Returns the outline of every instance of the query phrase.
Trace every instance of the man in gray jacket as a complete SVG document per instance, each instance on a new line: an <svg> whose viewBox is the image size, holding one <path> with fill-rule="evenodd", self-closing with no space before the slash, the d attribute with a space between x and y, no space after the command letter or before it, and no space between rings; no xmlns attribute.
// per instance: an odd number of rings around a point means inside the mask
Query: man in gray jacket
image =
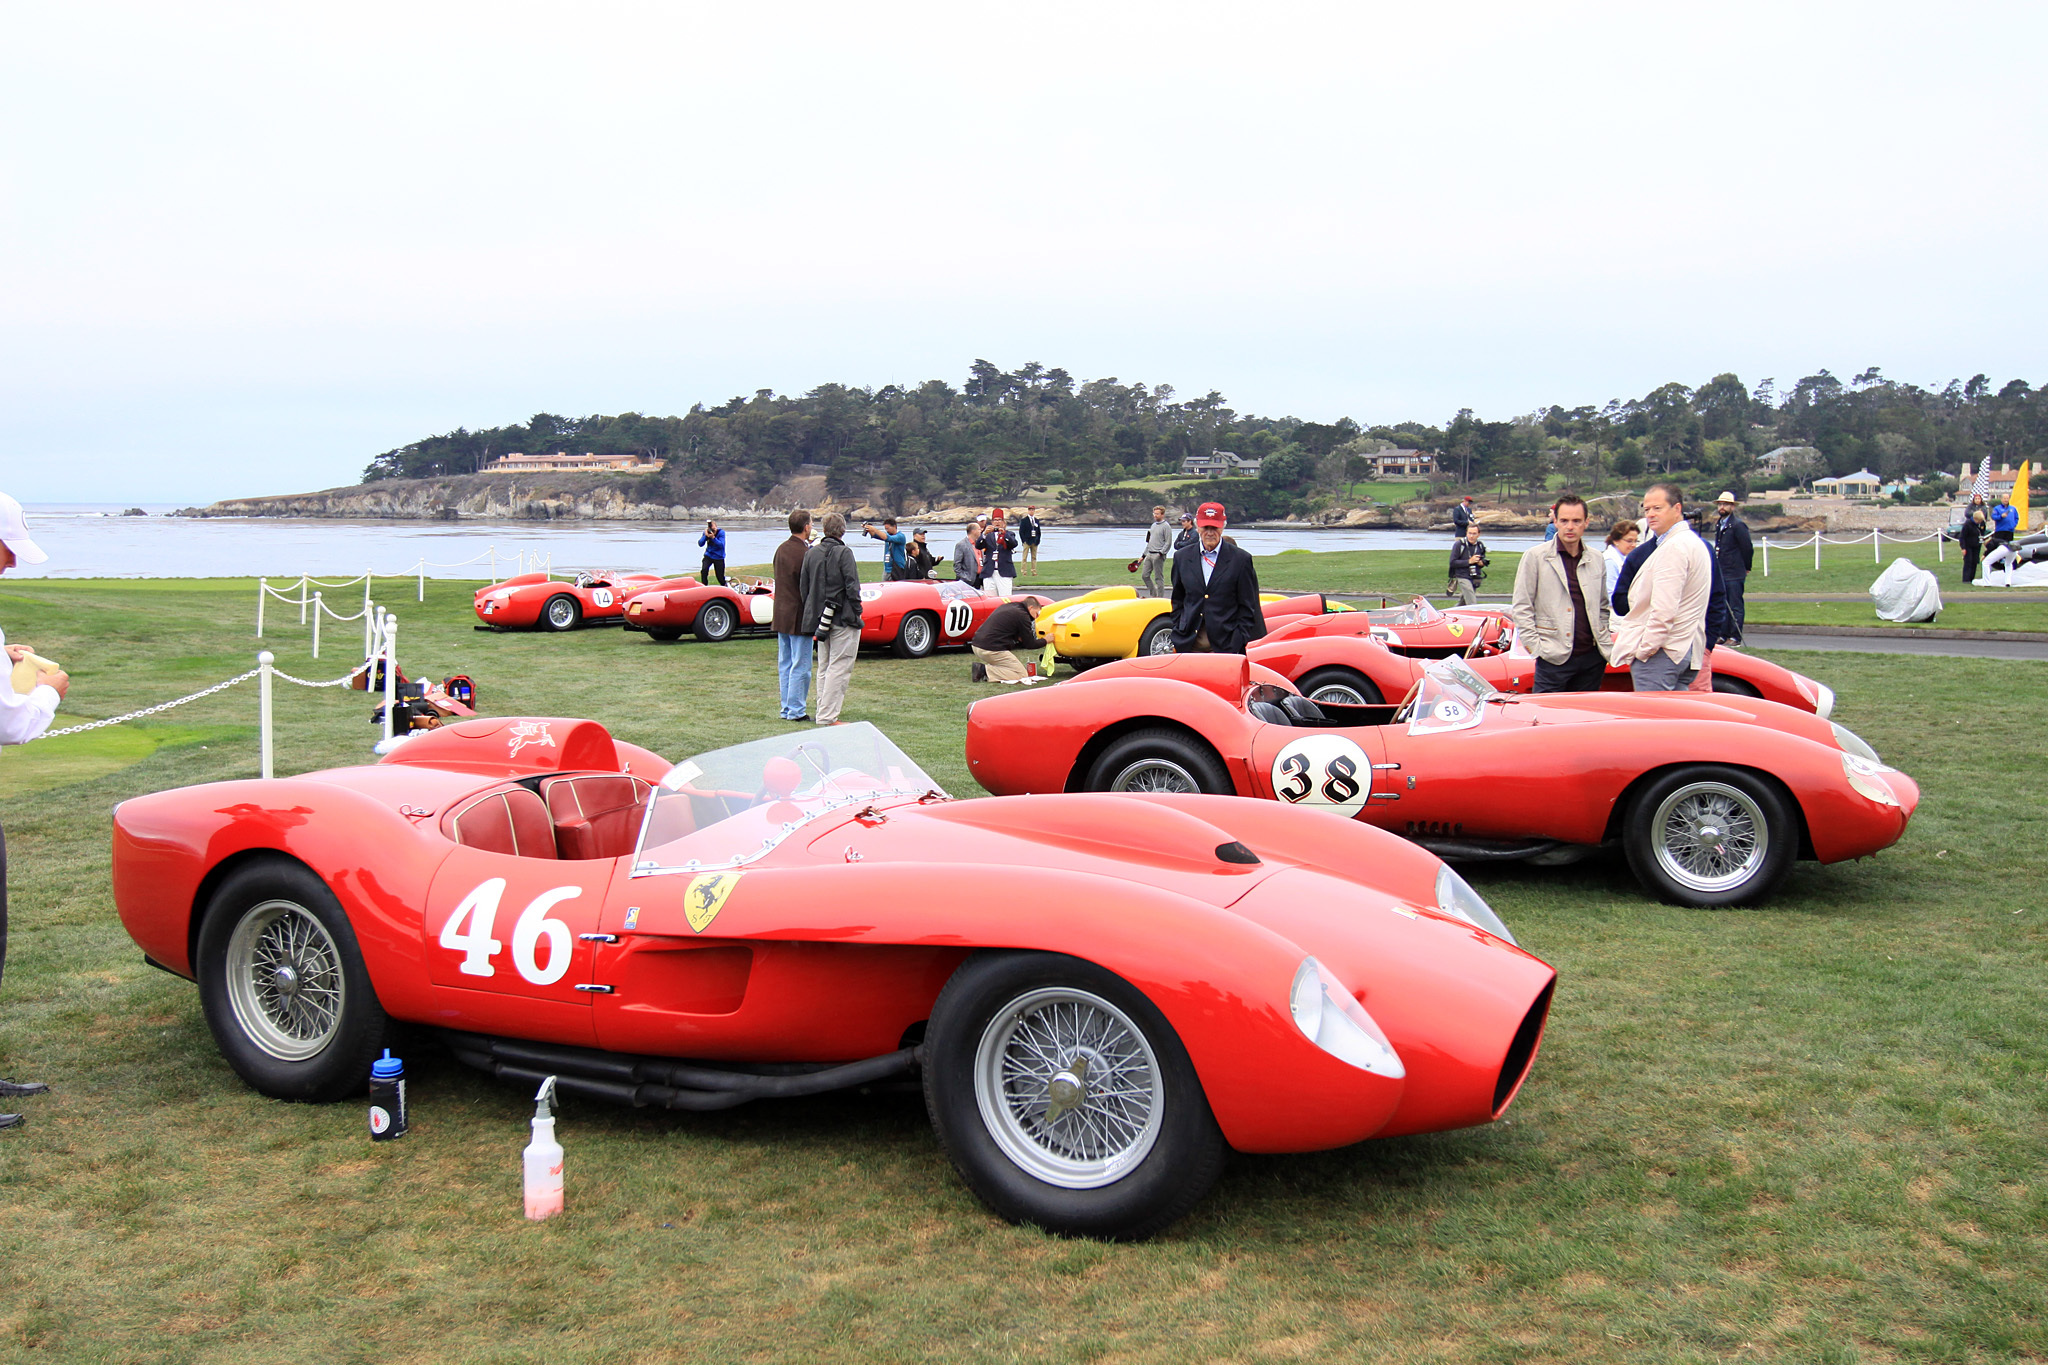
<svg viewBox="0 0 2048 1365"><path fill-rule="evenodd" d="M863 622L859 569L852 550L844 544L845 520L839 513L828 514L823 521L823 538L803 559L800 574L803 602L800 630L817 640L816 699L811 713L820 725L837 724L857 654Z"/></svg>
<svg viewBox="0 0 2048 1365"><path fill-rule="evenodd" d="M1606 567L1601 553L1589 552L1582 537L1588 521L1587 505L1579 496L1567 493L1552 508L1556 536L1524 552L1515 578L1510 611L1523 646L1536 656L1534 692L1596 691L1602 687L1611 643L1610 609L1605 589Z"/></svg>
<svg viewBox="0 0 2048 1365"><path fill-rule="evenodd" d="M980 542L981 531L978 523L969 523L966 527L963 536L953 547L952 562L955 579L979 587L982 581Z"/></svg>
<svg viewBox="0 0 2048 1365"><path fill-rule="evenodd" d="M1156 505L1152 510L1153 520L1148 528L1141 557L1142 565L1142 585L1139 595L1145 597L1158 597L1164 595L1165 586L1163 568L1167 556L1173 548L1173 530L1166 520L1166 507Z"/></svg>

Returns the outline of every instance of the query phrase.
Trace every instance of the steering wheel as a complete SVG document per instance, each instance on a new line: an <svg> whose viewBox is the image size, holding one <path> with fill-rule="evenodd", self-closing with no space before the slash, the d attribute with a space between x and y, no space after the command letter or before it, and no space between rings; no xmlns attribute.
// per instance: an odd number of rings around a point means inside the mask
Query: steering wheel
<svg viewBox="0 0 2048 1365"><path fill-rule="evenodd" d="M1505 640L1506 632L1504 624L1499 617L1491 617L1479 630L1463 656L1469 660L1482 659L1503 652L1507 647Z"/></svg>
<svg viewBox="0 0 2048 1365"><path fill-rule="evenodd" d="M1401 723L1411 718L1410 709L1416 700L1425 680L1419 676L1412 684L1396 707L1391 723Z"/></svg>

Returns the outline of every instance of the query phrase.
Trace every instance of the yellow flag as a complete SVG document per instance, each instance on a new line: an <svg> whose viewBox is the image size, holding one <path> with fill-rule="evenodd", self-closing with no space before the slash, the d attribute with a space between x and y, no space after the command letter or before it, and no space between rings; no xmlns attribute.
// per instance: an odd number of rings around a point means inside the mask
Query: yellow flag
<svg viewBox="0 0 2048 1365"><path fill-rule="evenodd" d="M2018 468L2011 502L2017 513L2017 530L2020 535L2026 534L2028 528L2029 510L2029 496L2030 462L2022 461Z"/></svg>

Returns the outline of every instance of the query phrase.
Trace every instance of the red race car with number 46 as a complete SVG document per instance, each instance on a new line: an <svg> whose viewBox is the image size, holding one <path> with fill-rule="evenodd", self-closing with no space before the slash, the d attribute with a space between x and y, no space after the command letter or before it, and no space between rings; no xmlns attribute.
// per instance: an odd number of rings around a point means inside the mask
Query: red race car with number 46
<svg viewBox="0 0 2048 1365"><path fill-rule="evenodd" d="M581 719L486 719L423 732L374 765L173 790L124 802L114 814L113 889L124 924L151 962L197 982L203 1013L225 1057L246 1083L275 1098L329 1102L359 1094L396 1023L436 1028L461 1060L526 1085L553 1074L562 1093L645 1107L701 1111L917 1076L939 1140L974 1193L1004 1217L1071 1234L1131 1239L1157 1232L1189 1209L1216 1178L1226 1151L1299 1152L1491 1122L1510 1104L1535 1059L1555 980L1462 880L1424 849L1329 814L1214 796L1083 795L954 801L872 725L774 737L669 764ZM1005 898L960 894L1010 877L1034 890L1030 915Z"/></svg>
<svg viewBox="0 0 2048 1365"><path fill-rule="evenodd" d="M1572 862L1604 846L1619 845L1645 888L1680 905L1715 906L1752 902L1768 896L1801 857L1829 863L1870 855L1898 841L1919 801L1918 787L1842 726L1775 702L1727 694L1502 693L1459 658L1431 661L1397 706L1311 702L1279 674L1241 656L1208 654L1124 660L1046 689L981 699L970 706L966 754L975 779L994 794L1096 790L1226 793L1324 809L1398 833L1450 859Z"/></svg>

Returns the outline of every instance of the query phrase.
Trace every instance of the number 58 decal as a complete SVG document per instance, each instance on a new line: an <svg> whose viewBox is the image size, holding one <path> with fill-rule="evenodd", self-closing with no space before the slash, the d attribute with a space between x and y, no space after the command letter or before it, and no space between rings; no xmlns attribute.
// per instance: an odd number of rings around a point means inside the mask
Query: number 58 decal
<svg viewBox="0 0 2048 1365"><path fill-rule="evenodd" d="M1363 807L1370 792L1372 768L1364 751L1353 741L1334 735L1311 735L1294 740L1281 750L1273 765L1272 778L1276 796L1287 803L1323 808L1349 815Z"/></svg>
<svg viewBox="0 0 2048 1365"><path fill-rule="evenodd" d="M573 957L573 937L568 924L547 914L556 905L581 895L581 887L565 886L544 891L527 905L512 927L512 964L524 980L540 987L554 984L568 972ZM444 925L437 940L442 948L464 954L458 970L467 975L490 977L497 973L492 959L504 945L492 936L506 880L494 877L477 886L460 901ZM546 963L540 964L538 950L546 942Z"/></svg>

